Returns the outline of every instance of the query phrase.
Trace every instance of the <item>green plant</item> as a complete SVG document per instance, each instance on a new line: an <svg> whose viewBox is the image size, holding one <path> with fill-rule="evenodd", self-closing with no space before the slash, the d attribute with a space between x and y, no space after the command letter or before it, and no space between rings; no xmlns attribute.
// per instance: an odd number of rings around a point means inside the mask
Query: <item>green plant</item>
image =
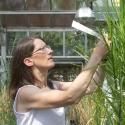
<svg viewBox="0 0 125 125"><path fill-rule="evenodd" d="M3 61L3 72L1 76L0 77L1 78L0 81L1 79L0 84L0 96L1 94L0 99L0 124L3 125L14 125L16 124L15 121L12 109L12 104L11 100L8 95L8 87L9 77L9 73L8 64Z"/></svg>
<svg viewBox="0 0 125 125"><path fill-rule="evenodd" d="M110 123L114 125L124 125L125 121L125 117L124 119L125 113L125 94L124 96L125 88L125 50L125 36L124 38L125 32L125 5L123 1L124 0L120 0L120 5L119 9L115 4L112 3L112 8L114 11L116 15L114 19L114 17L109 15L109 13L106 15L108 27L108 33L110 38L112 42L110 48L109 46L109 51L108 60L106 64L106 73L107 83L109 87L109 92L111 98L110 100L107 96L106 99L106 100L109 105L110 106L106 108L112 109L112 114L111 118ZM110 110L109 112L111 113ZM107 9L108 11L108 8Z"/></svg>
<svg viewBox="0 0 125 125"><path fill-rule="evenodd" d="M3 125L16 125L14 116L12 110L12 104L7 94L7 86L2 86L0 90L0 96L1 94L0 99L0 124Z"/></svg>
<svg viewBox="0 0 125 125"><path fill-rule="evenodd" d="M95 94L87 97L89 100L91 98L93 101L93 110L90 106L89 110L90 108L92 115L93 116L89 118L93 119L91 123L85 123L88 125L124 125L125 123L125 36L124 38L125 32L125 5L123 1L124 0L120 0L120 5L118 8L113 2L113 0L111 0L111 4L110 7L108 1L106 2L107 4L105 7L106 15L105 13L106 21L107 25L105 30L107 31L109 38L112 42L109 48L107 45L109 52L107 57L107 61L105 64L105 70L106 78L103 87L98 89ZM86 98L85 96L83 99L83 104L84 106L87 102L88 104L84 107L83 105L81 108L85 109L89 107L89 101L85 102L84 98L85 99ZM82 113L78 115L78 117L82 115L84 116L86 114ZM113 16L110 12L111 12L111 10L114 14ZM83 124L85 124L84 118L83 120ZM77 109L76 113L78 111Z"/></svg>
<svg viewBox="0 0 125 125"><path fill-rule="evenodd" d="M0 62L1 60L2 73L0 73L0 96L1 94L0 99L0 125L16 125L15 117L14 117L12 105L13 103L12 104L11 100L8 95L8 85L10 77L9 69L10 61L11 60L6 60L6 57L1 57L1 58ZM15 45L15 41L13 44L13 46ZM12 51L13 49L14 47L12 47Z"/></svg>
<svg viewBox="0 0 125 125"><path fill-rule="evenodd" d="M96 123L96 125L124 125L125 121L125 117L124 119L125 113L125 68L125 50L125 36L124 38L125 30L125 21L124 23L125 17L125 5L123 1L121 0L120 1L120 6L118 7L111 1L112 2L111 5L113 5L109 7L108 0L105 8L106 12L105 18L106 16L107 27L106 31L107 31L109 38L112 41L110 46L108 47L109 51L107 59L108 59L106 63L105 64L106 84L104 84L105 90L103 87L102 90L99 92L97 92L97 95L94 100L96 104L97 105L95 109L96 113L94 116ZM111 9L114 13L114 15L111 15ZM103 104L101 100L101 98L103 98Z"/></svg>
<svg viewBox="0 0 125 125"><path fill-rule="evenodd" d="M8 87L9 77L10 79L9 74L9 69L8 65L9 67L9 62L7 63L4 62L4 60L2 61L3 63L3 71L0 77L0 96L1 94L0 99L0 125L13 125L17 124L15 122L15 120L12 109L12 104L11 100L8 95Z"/></svg>

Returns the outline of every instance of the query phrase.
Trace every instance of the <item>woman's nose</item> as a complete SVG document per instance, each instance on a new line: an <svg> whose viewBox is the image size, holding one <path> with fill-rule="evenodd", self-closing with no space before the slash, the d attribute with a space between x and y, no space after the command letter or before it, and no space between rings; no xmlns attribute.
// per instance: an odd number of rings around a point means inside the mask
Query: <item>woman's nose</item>
<svg viewBox="0 0 125 125"><path fill-rule="evenodd" d="M48 53L50 53L48 54L53 53L53 49L52 48L48 48Z"/></svg>

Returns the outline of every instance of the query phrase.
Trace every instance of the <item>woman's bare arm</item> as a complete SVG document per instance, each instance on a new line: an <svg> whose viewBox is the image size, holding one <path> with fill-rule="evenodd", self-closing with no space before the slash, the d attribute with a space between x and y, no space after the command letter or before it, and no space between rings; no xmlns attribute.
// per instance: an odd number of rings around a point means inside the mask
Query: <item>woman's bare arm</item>
<svg viewBox="0 0 125 125"><path fill-rule="evenodd" d="M99 66L94 74L92 79L88 87L85 92L85 96L86 95L93 93L95 91L96 91L97 88L101 86L104 80L105 76L103 71L102 66ZM71 88L72 82L66 82L56 81L52 81L54 85L55 84L59 90L67 90L70 86Z"/></svg>
<svg viewBox="0 0 125 125"><path fill-rule="evenodd" d="M102 67L100 66L99 66L94 75L92 79L90 84L85 93L85 95L91 94L91 93L95 92L98 87L101 87L104 81L105 75Z"/></svg>
<svg viewBox="0 0 125 125"><path fill-rule="evenodd" d="M31 88L27 87L22 89L22 91L20 91L20 96L22 101L21 101L24 106L25 104L25 107L30 109L35 108L45 108L58 107L72 104L77 102L81 97L81 96L86 94L86 91L90 84L94 74L95 74L97 68L99 63L100 63L102 59L105 55L107 51L107 49L104 43L103 42L99 42L96 47L89 60L83 71L80 73L72 83L72 84L68 89L60 90L53 90L45 88L46 89Z"/></svg>

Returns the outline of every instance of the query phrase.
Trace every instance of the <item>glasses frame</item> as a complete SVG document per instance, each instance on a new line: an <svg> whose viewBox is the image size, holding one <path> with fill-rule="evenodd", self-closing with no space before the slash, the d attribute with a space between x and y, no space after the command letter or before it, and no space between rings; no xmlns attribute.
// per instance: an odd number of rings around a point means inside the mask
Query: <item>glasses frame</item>
<svg viewBox="0 0 125 125"><path fill-rule="evenodd" d="M45 51L46 53L48 49L50 49L52 48L48 45L44 45L46 46L41 47L33 52L32 54L37 53L35 52L41 51L45 53Z"/></svg>

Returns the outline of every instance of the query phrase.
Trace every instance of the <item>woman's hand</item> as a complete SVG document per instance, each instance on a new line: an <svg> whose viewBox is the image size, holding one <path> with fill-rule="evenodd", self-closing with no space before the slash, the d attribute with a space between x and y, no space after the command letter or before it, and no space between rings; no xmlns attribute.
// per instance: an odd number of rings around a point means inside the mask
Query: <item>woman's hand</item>
<svg viewBox="0 0 125 125"><path fill-rule="evenodd" d="M107 54L108 50L106 44L103 40L100 40L97 44L95 48L94 49L92 54L96 54L101 57L103 57Z"/></svg>
<svg viewBox="0 0 125 125"><path fill-rule="evenodd" d="M109 47L111 44L111 40L108 35L109 34L105 33L103 34L104 40Z"/></svg>

